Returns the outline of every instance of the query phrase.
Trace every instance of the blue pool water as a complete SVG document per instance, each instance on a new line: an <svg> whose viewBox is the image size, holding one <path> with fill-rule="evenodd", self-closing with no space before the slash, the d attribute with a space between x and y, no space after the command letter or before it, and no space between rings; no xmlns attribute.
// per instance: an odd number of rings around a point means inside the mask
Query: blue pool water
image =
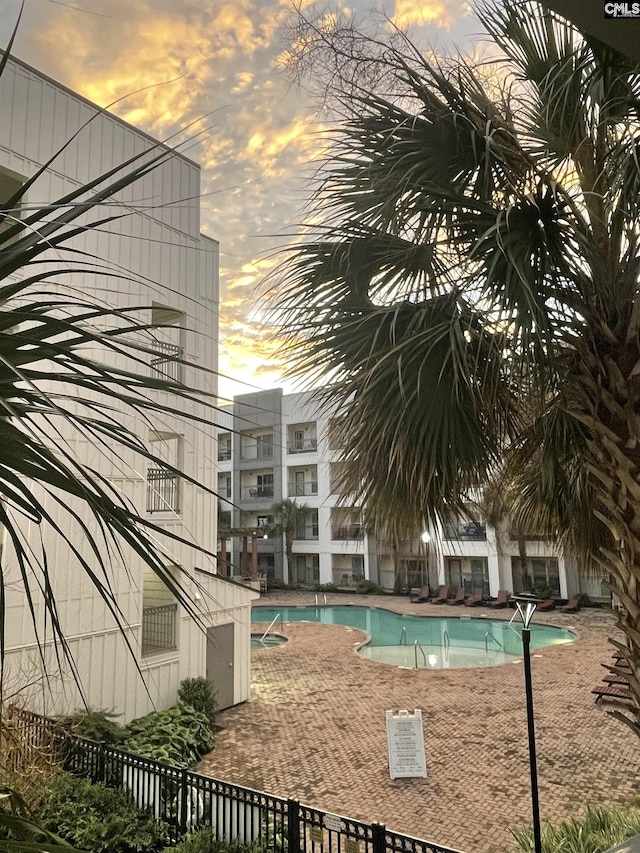
<svg viewBox="0 0 640 853"><path fill-rule="evenodd" d="M285 622L302 621L339 625L366 632L371 640L359 649L359 653L372 659L401 666L436 668L458 668L499 665L522 658L521 625L504 621L465 616L425 617L400 614L382 608L345 605L323 605L295 607L256 606L252 608L252 622L268 623L278 616ZM533 624L531 628L531 648L535 650L553 645L570 643L576 638L572 632L558 627ZM273 630L278 630L280 623L279 617Z"/></svg>

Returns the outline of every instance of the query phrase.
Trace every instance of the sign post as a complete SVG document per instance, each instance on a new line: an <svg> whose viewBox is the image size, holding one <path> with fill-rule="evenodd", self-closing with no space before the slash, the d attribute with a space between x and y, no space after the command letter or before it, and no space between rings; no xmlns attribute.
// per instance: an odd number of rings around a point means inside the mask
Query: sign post
<svg viewBox="0 0 640 853"><path fill-rule="evenodd" d="M406 710L401 710L397 712L386 710L386 720L390 778L427 777L421 709L415 709L413 714Z"/></svg>

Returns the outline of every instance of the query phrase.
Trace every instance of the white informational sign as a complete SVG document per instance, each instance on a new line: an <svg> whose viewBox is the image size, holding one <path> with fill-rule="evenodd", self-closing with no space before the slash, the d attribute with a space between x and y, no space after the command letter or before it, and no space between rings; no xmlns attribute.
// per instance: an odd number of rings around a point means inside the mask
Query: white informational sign
<svg viewBox="0 0 640 853"><path fill-rule="evenodd" d="M421 709L415 709L413 714L406 710L401 710L397 712L386 711L386 719L390 778L427 777Z"/></svg>

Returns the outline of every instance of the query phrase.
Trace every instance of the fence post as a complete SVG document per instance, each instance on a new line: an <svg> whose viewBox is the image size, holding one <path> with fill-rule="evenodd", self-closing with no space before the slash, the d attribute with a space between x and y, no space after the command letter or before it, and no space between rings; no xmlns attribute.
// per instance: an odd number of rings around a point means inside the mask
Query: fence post
<svg viewBox="0 0 640 853"><path fill-rule="evenodd" d="M386 853L386 827L384 824L376 823L371 823L372 837L372 853Z"/></svg>
<svg viewBox="0 0 640 853"><path fill-rule="evenodd" d="M287 804L287 829L288 853L300 853L301 848L300 843L301 839L300 834L300 805L299 801L292 799L288 799Z"/></svg>
<svg viewBox="0 0 640 853"><path fill-rule="evenodd" d="M97 773L97 777L96 781L104 783L105 781L105 741L99 741L98 760L98 765L96 769Z"/></svg>
<svg viewBox="0 0 640 853"><path fill-rule="evenodd" d="M179 825L179 830L182 835L186 834L188 827L188 818L187 814L188 800L189 795L187 783L187 769L183 768L181 775L181 797Z"/></svg>

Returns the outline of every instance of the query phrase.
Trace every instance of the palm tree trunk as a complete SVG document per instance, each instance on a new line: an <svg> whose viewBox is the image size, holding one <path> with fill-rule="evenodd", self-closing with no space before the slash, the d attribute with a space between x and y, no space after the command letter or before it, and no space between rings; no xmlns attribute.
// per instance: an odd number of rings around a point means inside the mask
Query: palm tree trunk
<svg viewBox="0 0 640 853"><path fill-rule="evenodd" d="M640 348L635 340L629 343L630 336L613 344L610 335L604 357L592 352L583 354L579 370L584 419L590 430L591 469L601 510L596 515L610 529L615 545L602 553L602 565L610 574L610 588L620 601L617 623L625 638L625 646L611 639L629 665L632 674L627 675L633 706L629 715L617 709L610 713L625 722L640 736L640 385L631 371L640 360Z"/></svg>

